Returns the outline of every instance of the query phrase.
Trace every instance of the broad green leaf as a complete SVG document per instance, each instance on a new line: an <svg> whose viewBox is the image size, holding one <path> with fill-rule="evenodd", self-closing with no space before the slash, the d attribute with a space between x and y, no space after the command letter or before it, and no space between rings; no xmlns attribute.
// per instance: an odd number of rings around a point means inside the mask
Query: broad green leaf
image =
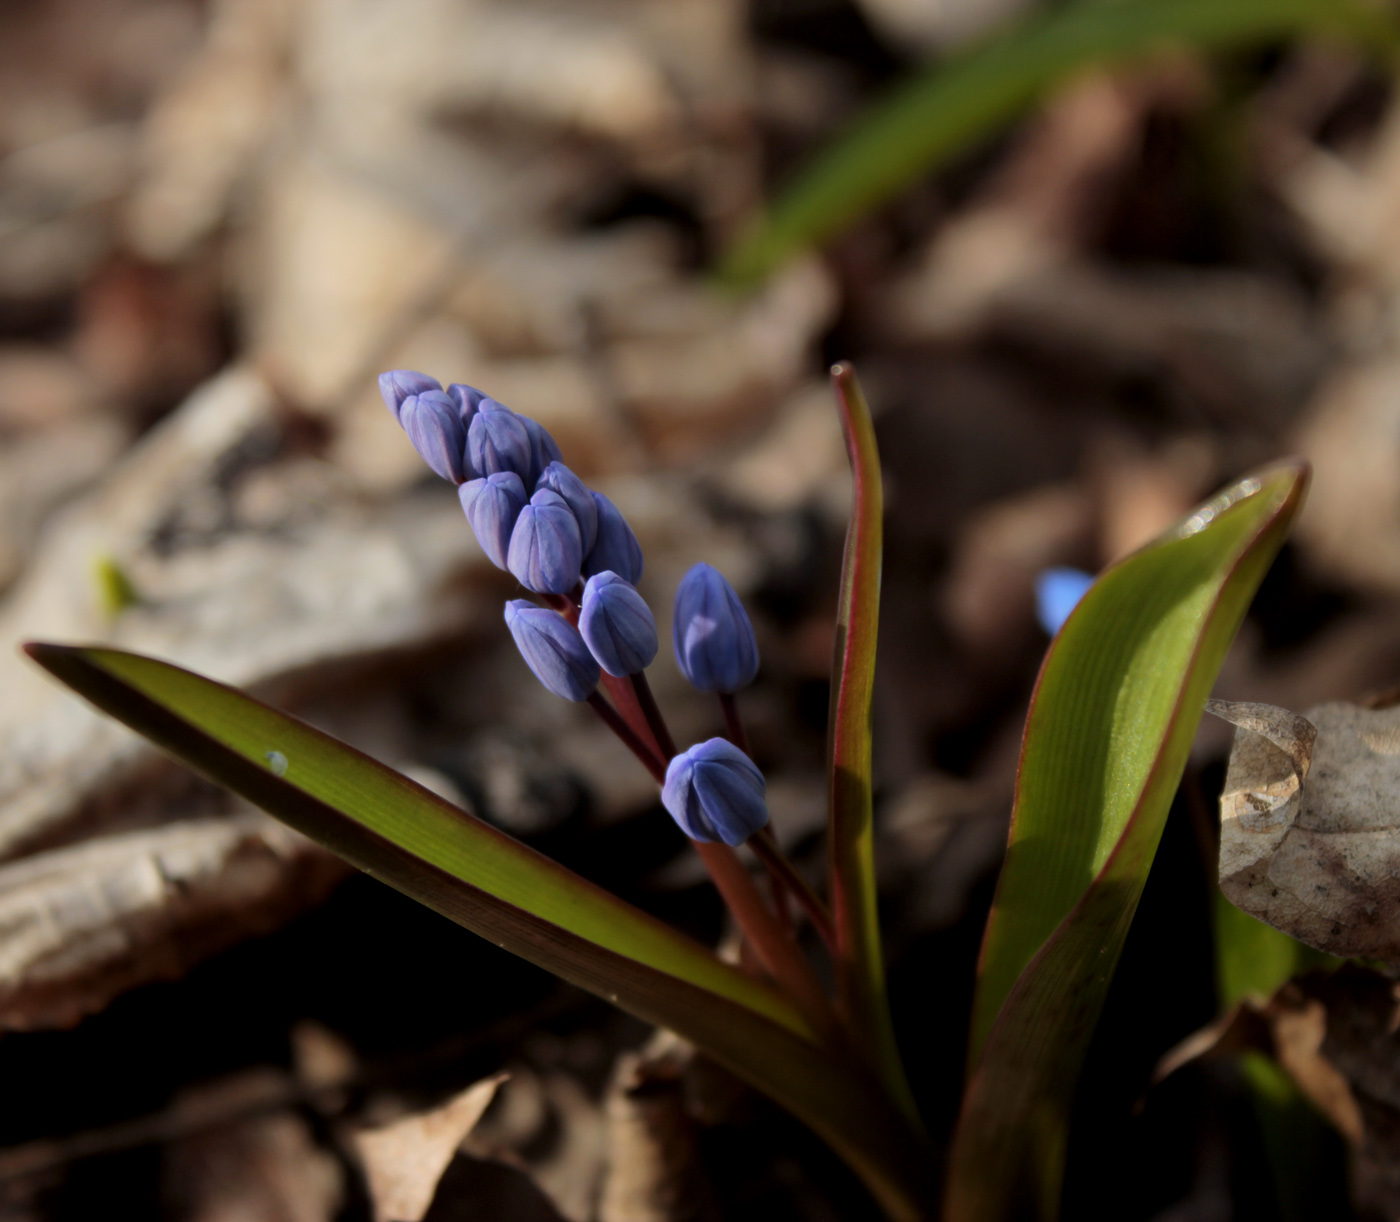
<svg viewBox="0 0 1400 1222"><path fill-rule="evenodd" d="M329 847L349 862L509 950L653 1023L676 1031L807 1122L853 1166L896 1218L918 1218L926 1162L920 1136L857 1061L818 1045L801 1014L782 994L718 959L712 952L343 743L234 689L160 661L116 650L30 643L25 649L37 662L94 704L191 766Z"/></svg>
<svg viewBox="0 0 1400 1222"><path fill-rule="evenodd" d="M872 756L872 708L881 579L883 498L878 451L869 409L851 366L842 362L831 370L853 479L852 507L844 548L828 731L829 841L830 886L838 975L845 1010L884 1082L912 1118L917 1112L901 1064L889 1012L879 925L874 860L871 772Z"/></svg>
<svg viewBox="0 0 1400 1222"><path fill-rule="evenodd" d="M1069 5L1046 7L1007 32L921 74L880 103L826 151L780 197L767 219L742 239L725 262L720 276L739 285L757 281L796 253L827 239L913 182L1024 112L1045 94L1088 68L1133 60L1177 43L1218 50L1313 31L1339 36L1394 54L1396 31L1381 6L1361 0L1080 0Z"/></svg>
<svg viewBox="0 0 1400 1222"><path fill-rule="evenodd" d="M982 1222L1022 1216L1056 1216L1069 1112L1077 1077L1151 863L1210 688L1258 584L1286 534L1306 486L1306 466L1289 464L1244 480L1193 513L1178 529L1106 571L1075 608L1046 655L1026 723L1008 851L984 939L972 1026L969 1079L951 1161L946 1217L952 1222Z"/></svg>

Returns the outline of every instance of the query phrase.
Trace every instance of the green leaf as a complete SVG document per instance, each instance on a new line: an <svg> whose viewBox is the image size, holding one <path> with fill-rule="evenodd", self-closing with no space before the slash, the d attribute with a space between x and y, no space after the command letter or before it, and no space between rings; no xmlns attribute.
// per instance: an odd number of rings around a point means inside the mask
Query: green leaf
<svg viewBox="0 0 1400 1222"><path fill-rule="evenodd" d="M798 252L829 238L912 183L1023 113L1047 93L1088 68L1132 60L1181 42L1204 49L1222 49L1315 31L1344 37L1394 55L1396 29L1380 6L1354 0L1081 0L1074 4L1045 8L1005 33L919 75L885 99L821 155L780 198L768 218L742 238L721 269L721 277L735 284L753 284Z"/></svg>
<svg viewBox="0 0 1400 1222"><path fill-rule="evenodd" d="M324 844L360 868L501 946L643 1018L679 1033L808 1123L860 1173L895 1218L917 1218L926 1161L920 1137L857 1062L818 1045L806 1021L787 998L720 960L704 947L462 811L392 770L300 721L233 689L157 660L111 649L28 644L25 650L41 665L93 703L199 771Z"/></svg>
<svg viewBox="0 0 1400 1222"><path fill-rule="evenodd" d="M1051 1219L1057 1212L1069 1110L1080 1067L1140 896L1210 688L1255 591L1292 522L1306 485L1307 467L1289 464L1247 479L1196 511L1175 531L1106 571L1079 603L1047 653L1027 719L1008 852L984 938L972 1027L969 1080L952 1154L946 1216L953 1222L985 1222L1024 1215Z"/></svg>
<svg viewBox="0 0 1400 1222"><path fill-rule="evenodd" d="M1267 1001L1288 980L1306 971L1339 966L1344 961L1313 949L1239 909L1217 890L1215 894L1214 924L1215 930L1217 981L1222 1011L1249 997L1261 1003Z"/></svg>
<svg viewBox="0 0 1400 1222"><path fill-rule="evenodd" d="M873 423L852 366L844 362L831 371L853 478L852 506L845 543L839 599L828 738L829 830L829 874L838 977L844 1008L886 1086L911 1117L918 1115L902 1066L889 1013L879 925L874 859L872 789L872 709L881 580L883 503L881 473Z"/></svg>

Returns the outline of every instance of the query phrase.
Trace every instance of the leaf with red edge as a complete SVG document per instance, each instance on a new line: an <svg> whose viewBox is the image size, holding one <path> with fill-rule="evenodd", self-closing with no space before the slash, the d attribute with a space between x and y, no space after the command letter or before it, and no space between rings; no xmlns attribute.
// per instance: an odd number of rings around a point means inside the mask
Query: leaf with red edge
<svg viewBox="0 0 1400 1222"><path fill-rule="evenodd" d="M1074 609L1047 653L1029 712L1022 751L1009 848L985 934L973 1018L969 1078L951 1160L945 1216L951 1222L1056 1216L1073 1091L1211 686L1260 581L1287 533L1307 483L1307 468L1293 463L1247 478L1192 514L1180 527L1106 571Z"/></svg>
<svg viewBox="0 0 1400 1222"><path fill-rule="evenodd" d="M883 1082L912 1117L917 1111L902 1067L888 1007L879 923L874 858L872 794L872 709L881 581L883 496L878 449L868 406L850 363L840 363L831 370L853 479L853 500L845 543L839 602L828 735L829 871L838 978L846 1014Z"/></svg>
<svg viewBox="0 0 1400 1222"><path fill-rule="evenodd" d="M779 991L725 963L704 947L445 801L402 775L306 724L227 686L154 659L107 648L30 644L24 648L37 662L94 704L189 765L323 844L367 872L510 951L656 1024L672 1029L809 1124L862 1176L894 1218L917 1218L926 1192L927 1163L921 1137L859 1062L821 1045L798 1009Z"/></svg>

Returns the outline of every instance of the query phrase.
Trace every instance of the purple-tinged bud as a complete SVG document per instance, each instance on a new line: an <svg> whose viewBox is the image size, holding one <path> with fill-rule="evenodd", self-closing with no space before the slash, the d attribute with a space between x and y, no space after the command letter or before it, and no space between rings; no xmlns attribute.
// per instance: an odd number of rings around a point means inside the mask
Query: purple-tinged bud
<svg viewBox="0 0 1400 1222"><path fill-rule="evenodd" d="M516 523L527 501L525 487L519 476L509 470L464 483L458 491L465 514L484 552L497 568L506 569L510 540Z"/></svg>
<svg viewBox="0 0 1400 1222"><path fill-rule="evenodd" d="M596 688L600 677L599 668L576 628L552 610L538 607L525 600L510 600L505 605L505 620L520 652L530 669L546 688L555 694L573 701L584 701Z"/></svg>
<svg viewBox="0 0 1400 1222"><path fill-rule="evenodd" d="M452 383L445 389L456 405L464 430L468 428L472 419L477 413L481 404L487 397L484 393L466 384Z"/></svg>
<svg viewBox="0 0 1400 1222"><path fill-rule="evenodd" d="M641 672L652 662L658 650L657 628L651 611L637 589L615 573L608 571L590 577L585 585L579 620L579 629L592 654L606 673L616 677L623 677Z"/></svg>
<svg viewBox="0 0 1400 1222"><path fill-rule="evenodd" d="M557 444L545 428L530 417L518 416L525 427L530 440L531 466L531 476L537 482L551 463L556 462L562 463L562 452Z"/></svg>
<svg viewBox="0 0 1400 1222"><path fill-rule="evenodd" d="M723 738L712 738L671 759L662 791L663 804L689 838L707 842L720 841L737 847L766 825L769 817L765 799L766 786L762 773L744 752Z"/></svg>
<svg viewBox="0 0 1400 1222"><path fill-rule="evenodd" d="M474 471L482 477L501 471L514 471L529 488L534 485L530 478L531 446L529 435L521 418L490 399L483 399L471 421L467 434L467 457Z"/></svg>
<svg viewBox="0 0 1400 1222"><path fill-rule="evenodd" d="M592 493L574 473L561 462L554 460L547 464L535 486L536 490L546 488L557 493L565 500L574 514L579 526L584 554L588 554L594 546L598 532L598 509Z"/></svg>
<svg viewBox="0 0 1400 1222"><path fill-rule="evenodd" d="M430 391L442 391L441 385L437 380L417 371L407 370L396 370L380 373L378 380L380 392L387 406L396 419L400 418L402 405L409 396L417 395Z"/></svg>
<svg viewBox="0 0 1400 1222"><path fill-rule="evenodd" d="M759 656L751 622L732 586L717 570L707 564L699 563L692 567L681 581L676 597L673 625L673 644L680 669L690 683L701 690L732 693L752 682L758 670Z"/></svg>
<svg viewBox="0 0 1400 1222"><path fill-rule="evenodd" d="M561 496L546 488L533 495L518 517L510 541L507 558L507 568L526 588L539 593L566 594L573 590L579 580L582 549L579 527L571 509Z"/></svg>
<svg viewBox="0 0 1400 1222"><path fill-rule="evenodd" d="M461 484L469 477L465 454L466 436L455 405L447 394L439 390L430 390L404 399L400 409L400 422L414 447L432 470L442 478Z"/></svg>
<svg viewBox="0 0 1400 1222"><path fill-rule="evenodd" d="M643 567L642 551L634 533L617 507L604 495L595 491L592 495L597 508L598 524L597 537L593 547L585 556L582 571L585 577L608 571L614 572L625 580L634 584L640 579Z"/></svg>

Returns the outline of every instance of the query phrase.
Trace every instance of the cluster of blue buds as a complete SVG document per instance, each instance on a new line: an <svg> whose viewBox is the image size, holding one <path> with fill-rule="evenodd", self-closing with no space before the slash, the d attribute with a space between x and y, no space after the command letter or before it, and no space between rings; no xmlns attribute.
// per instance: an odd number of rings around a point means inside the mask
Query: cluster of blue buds
<svg viewBox="0 0 1400 1222"><path fill-rule="evenodd" d="M634 585L642 573L642 553L634 532L609 498L588 488L564 463L557 444L542 426L466 384L442 385L427 375L402 369L379 376L380 393L419 454L436 474L457 484L465 515L488 559L552 605L516 599L506 603L505 620L525 663L548 690L571 701L602 702L597 690L603 675L637 683L658 652L658 633L652 612ZM663 804L686 834L696 840L739 845L768 822L763 775L742 750L716 737L670 759L662 791ZM711 565L697 564L683 578L676 599L672 641L681 671L695 687L727 697L754 680L760 662L752 626L734 588Z"/></svg>
<svg viewBox="0 0 1400 1222"><path fill-rule="evenodd" d="M464 512L489 560L509 572L527 589L540 594L567 595L585 578L608 571L633 584L642 574L642 551L625 519L607 497L589 489L564 463L557 444L544 427L471 387L457 382L446 387L424 374L404 370L384 373L379 378L380 393L421 457L436 474L458 485Z"/></svg>

